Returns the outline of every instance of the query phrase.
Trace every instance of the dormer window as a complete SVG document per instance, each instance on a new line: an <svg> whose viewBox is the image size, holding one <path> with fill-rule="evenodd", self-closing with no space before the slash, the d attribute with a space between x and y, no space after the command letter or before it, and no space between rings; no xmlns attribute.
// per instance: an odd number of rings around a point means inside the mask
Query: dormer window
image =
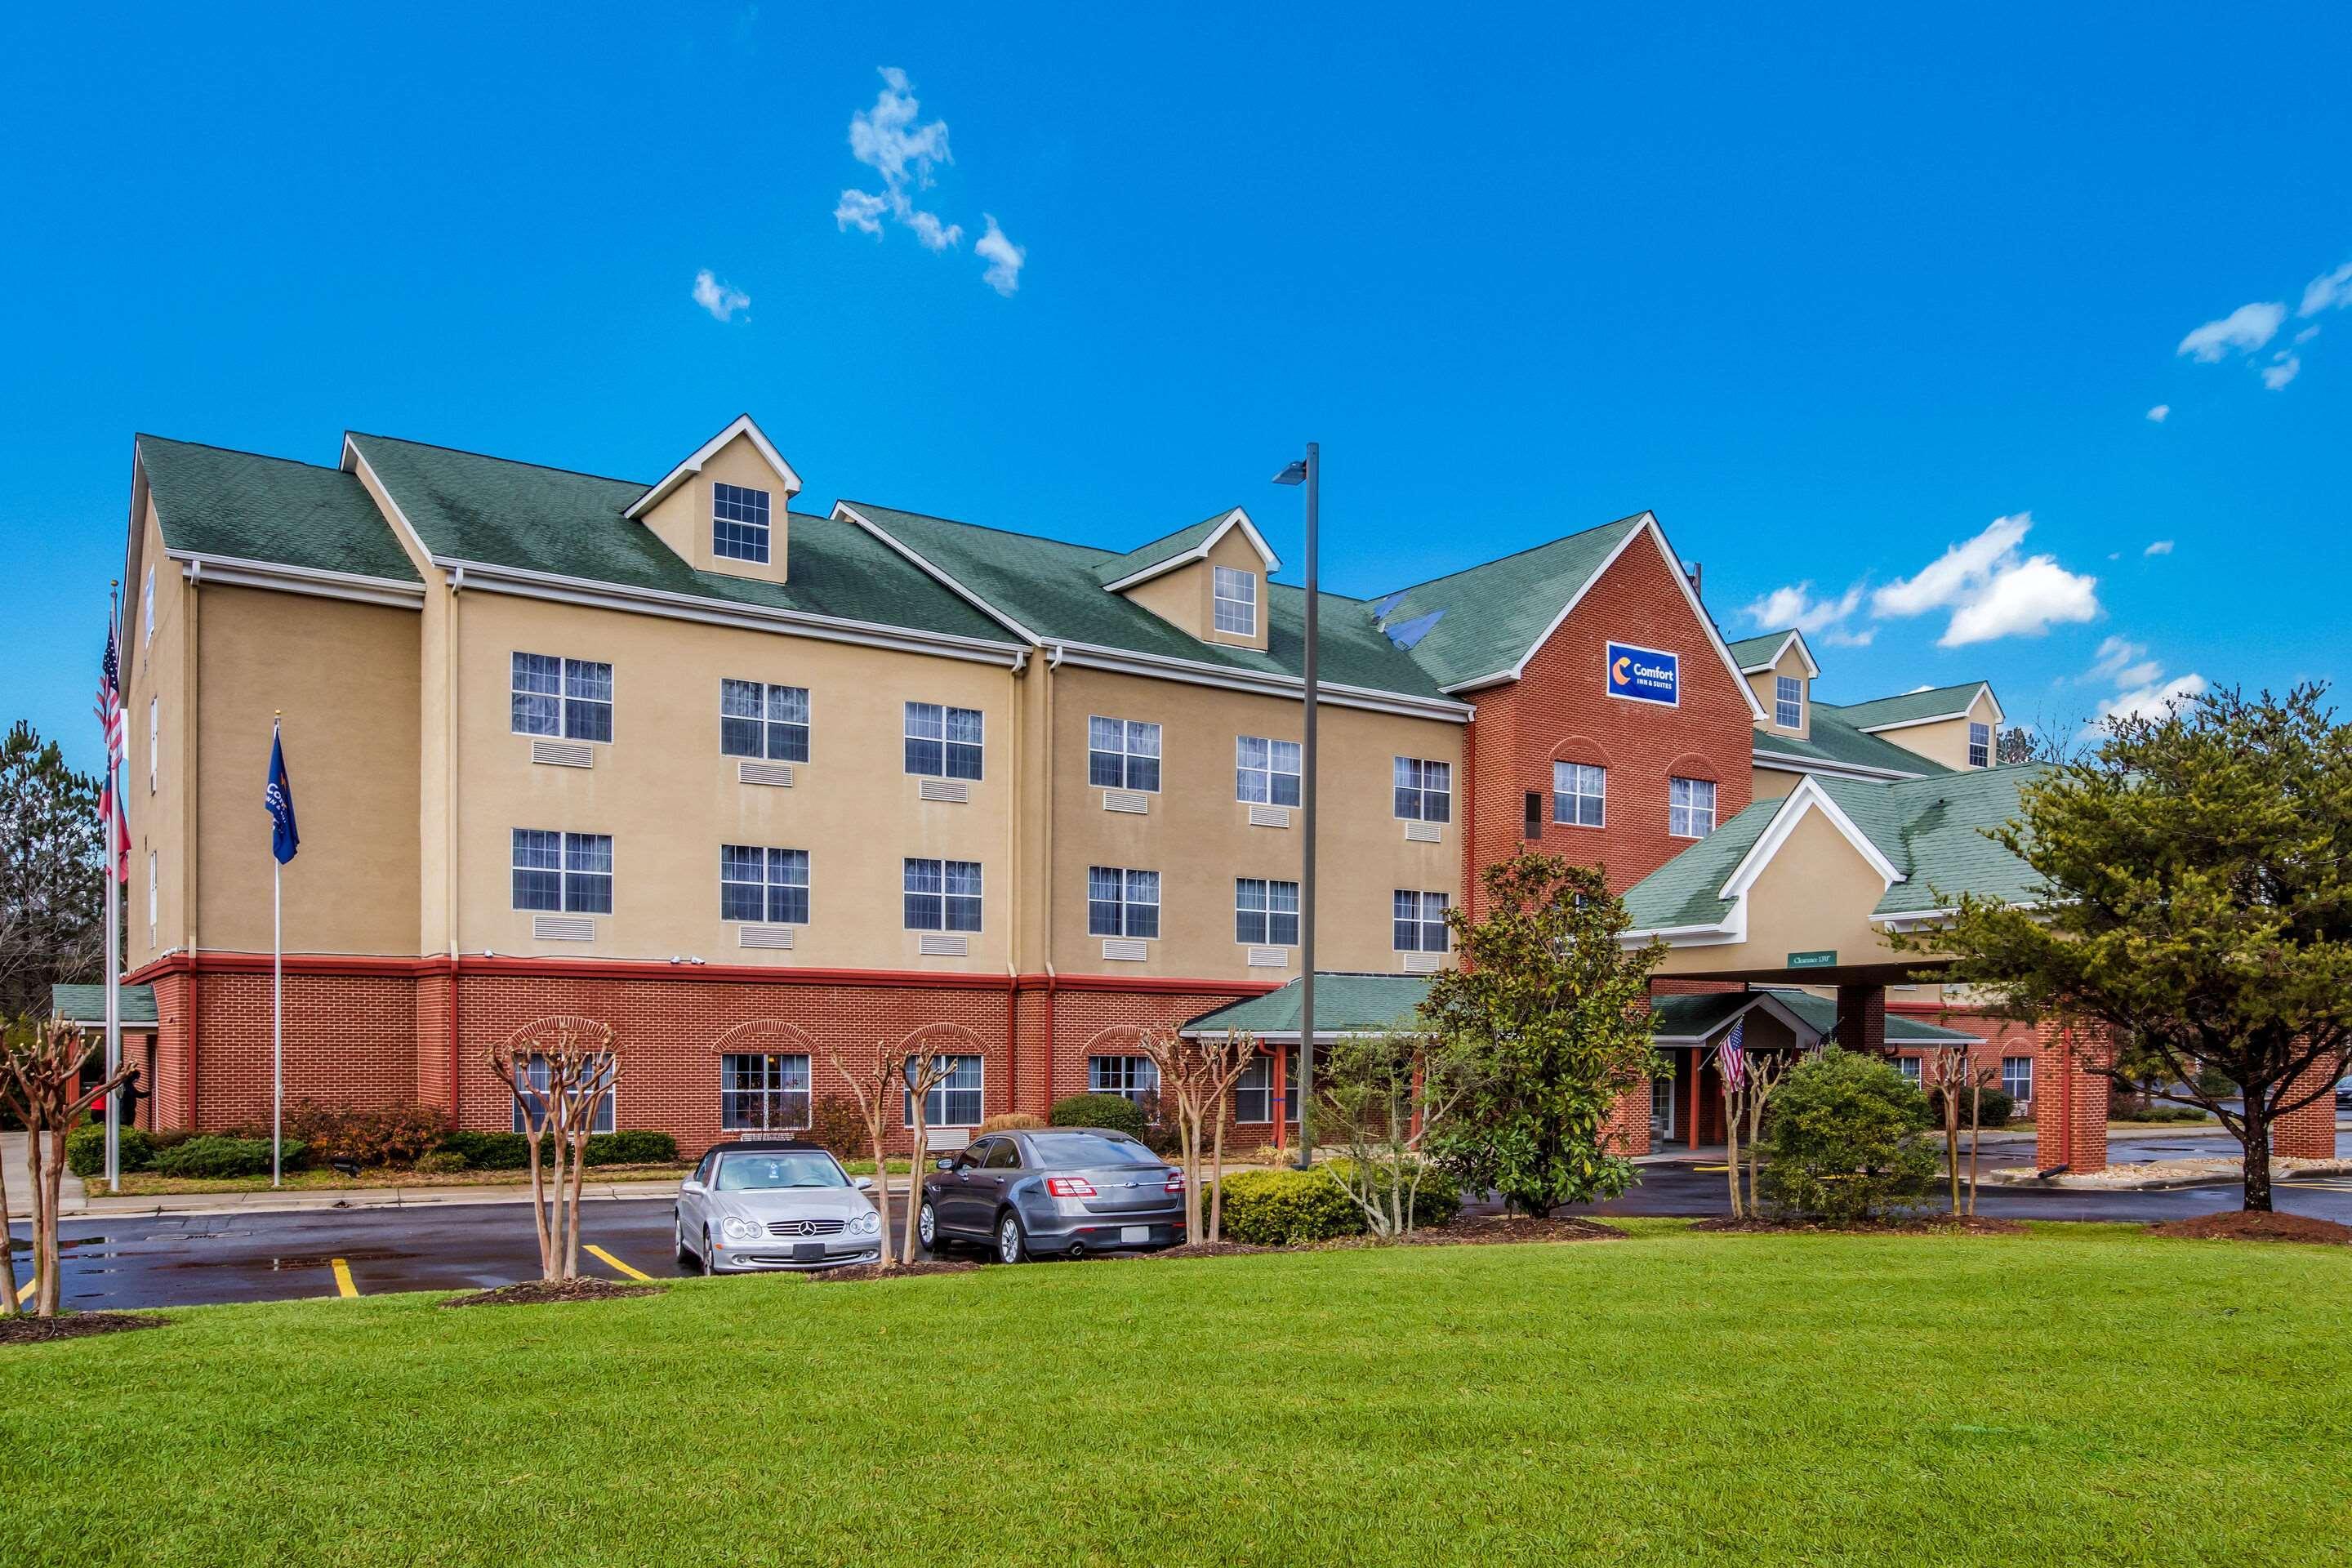
<svg viewBox="0 0 2352 1568"><path fill-rule="evenodd" d="M713 517L712 549L716 556L761 563L770 562L771 500L769 491L715 481L711 487Z"/></svg>
<svg viewBox="0 0 2352 1568"><path fill-rule="evenodd" d="M1256 628L1257 574L1244 570L1216 565L1213 573L1213 626L1216 631L1242 637L1255 637Z"/></svg>
<svg viewBox="0 0 2352 1568"><path fill-rule="evenodd" d="M1775 679L1775 723L1782 729L1796 730L1803 727L1803 685L1798 678L1780 674Z"/></svg>

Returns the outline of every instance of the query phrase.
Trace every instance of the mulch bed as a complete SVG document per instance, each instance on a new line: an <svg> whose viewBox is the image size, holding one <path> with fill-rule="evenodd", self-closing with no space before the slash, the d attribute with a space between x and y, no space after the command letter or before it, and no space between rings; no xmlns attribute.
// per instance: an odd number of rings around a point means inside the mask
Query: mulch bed
<svg viewBox="0 0 2352 1568"><path fill-rule="evenodd" d="M1716 1217L1696 1220L1689 1228L1701 1232L1771 1235L1811 1234L1862 1235L1881 1234L1956 1234L2005 1236L2026 1234L2030 1228L2019 1221L1990 1216L1958 1216L1943 1214L1847 1225L1796 1218L1759 1217Z"/></svg>
<svg viewBox="0 0 2352 1568"><path fill-rule="evenodd" d="M659 1293L661 1287L638 1284L624 1284L597 1277L581 1276L560 1281L532 1280L453 1297L439 1304L446 1308L608 1300Z"/></svg>
<svg viewBox="0 0 2352 1568"><path fill-rule="evenodd" d="M153 1315L107 1311L86 1311L45 1318L26 1315L0 1318L0 1345L36 1343L163 1326L170 1319Z"/></svg>
<svg viewBox="0 0 2352 1568"><path fill-rule="evenodd" d="M971 1260L934 1260L898 1264L886 1270L873 1264L810 1271L806 1277L817 1281L859 1281L976 1271L983 1266Z"/></svg>
<svg viewBox="0 0 2352 1568"><path fill-rule="evenodd" d="M1370 1237L1349 1238L1334 1245L1387 1245L1432 1246L1567 1242L1624 1239L1625 1233L1611 1226L1582 1218L1537 1218L1532 1216L1496 1215L1460 1220L1442 1227L1416 1231L1388 1244Z"/></svg>
<svg viewBox="0 0 2352 1568"><path fill-rule="evenodd" d="M2168 1237L2297 1242L2352 1246L2352 1227L2336 1222L2286 1213L2227 1212L2150 1226L2151 1234Z"/></svg>

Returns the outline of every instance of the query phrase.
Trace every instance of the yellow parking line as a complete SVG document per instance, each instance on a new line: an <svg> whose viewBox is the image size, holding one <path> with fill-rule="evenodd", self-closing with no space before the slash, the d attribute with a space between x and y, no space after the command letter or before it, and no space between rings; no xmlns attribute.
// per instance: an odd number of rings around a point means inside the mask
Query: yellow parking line
<svg viewBox="0 0 2352 1568"><path fill-rule="evenodd" d="M37 1288L37 1274L34 1278L28 1279L16 1293L16 1300L20 1303L30 1298Z"/></svg>
<svg viewBox="0 0 2352 1568"><path fill-rule="evenodd" d="M600 1247L587 1245L583 1249L630 1279L640 1280L650 1280L653 1277L632 1267Z"/></svg>
<svg viewBox="0 0 2352 1568"><path fill-rule="evenodd" d="M344 1258L336 1258L330 1259L339 1296L342 1298L356 1298L359 1294L347 1262Z"/></svg>

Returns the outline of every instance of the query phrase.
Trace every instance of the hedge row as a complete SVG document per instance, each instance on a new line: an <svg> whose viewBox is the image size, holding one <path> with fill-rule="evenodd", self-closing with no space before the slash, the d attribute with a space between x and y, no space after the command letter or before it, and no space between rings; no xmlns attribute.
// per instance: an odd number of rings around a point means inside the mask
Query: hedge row
<svg viewBox="0 0 2352 1568"><path fill-rule="evenodd" d="M119 1134L121 1170L179 1176L229 1176L266 1173L270 1167L268 1138L215 1134L200 1136L126 1127ZM416 1159L418 1168L519 1170L528 1166L529 1148L526 1135L510 1132L460 1131L443 1134L436 1147ZM589 1137L583 1157L588 1166L676 1163L677 1141L668 1132L625 1131ZM105 1132L101 1123L89 1122L68 1133L66 1151L68 1170L86 1179L103 1173ZM282 1157L286 1169L299 1169L308 1158L322 1164L331 1153L290 1136L284 1141ZM551 1154L551 1137L542 1135L542 1154Z"/></svg>
<svg viewBox="0 0 2352 1568"><path fill-rule="evenodd" d="M1223 1179L1223 1231L1227 1239L1245 1245L1291 1245L1365 1233L1369 1228L1362 1208L1341 1184L1352 1174L1349 1162L1334 1161L1305 1172L1290 1169L1253 1169L1228 1173ZM1460 1212L1461 1196L1451 1174L1432 1166L1424 1173L1412 1203L1415 1226L1433 1226L1451 1222Z"/></svg>

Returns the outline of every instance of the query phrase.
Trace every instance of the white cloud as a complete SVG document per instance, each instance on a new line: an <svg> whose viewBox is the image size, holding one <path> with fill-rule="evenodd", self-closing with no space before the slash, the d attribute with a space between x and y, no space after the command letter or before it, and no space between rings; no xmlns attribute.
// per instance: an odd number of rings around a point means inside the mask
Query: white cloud
<svg viewBox="0 0 2352 1568"><path fill-rule="evenodd" d="M2174 552L2175 541L2167 539L2151 542L2143 551L2144 556L2152 557L2168 555Z"/></svg>
<svg viewBox="0 0 2352 1568"><path fill-rule="evenodd" d="M2273 337L2285 318L2285 307L2277 301L2243 304L2227 317L2203 324L2184 336L2175 352L2179 355L2189 355L2201 363L2219 363L2231 348L2250 353L2263 347Z"/></svg>
<svg viewBox="0 0 2352 1568"><path fill-rule="evenodd" d="M2299 373L2302 363L2299 357L2289 353L2282 352L2274 357L2273 363L2262 370L2262 378L2266 388L2274 391L2282 390L2294 380Z"/></svg>
<svg viewBox="0 0 2352 1568"><path fill-rule="evenodd" d="M2146 647L2112 635L2102 641L2095 662L2083 679L2093 683L2112 684L2119 688L2144 686L2158 681L2162 676L2162 664L2146 658Z"/></svg>
<svg viewBox="0 0 2352 1568"><path fill-rule="evenodd" d="M2170 406L2167 404L2159 404L2148 409L2145 416L2148 421L2161 424L2168 418L2171 411Z"/></svg>
<svg viewBox="0 0 2352 1568"><path fill-rule="evenodd" d="M2090 621L2099 613L2095 578L2065 570L2052 555L2021 556L2018 547L2032 525L2028 513L1997 519L1978 535L1954 545L1914 576L1887 584L1872 595L1872 614L1881 618L1907 617L1943 608L1952 612L1938 646L1958 647L2014 635L2039 636L2053 625Z"/></svg>
<svg viewBox="0 0 2352 1568"><path fill-rule="evenodd" d="M2094 715L2098 720L2126 717L2160 718L2177 705L2205 691L2209 685L2202 676L2193 672L2166 680L2151 679L2136 689L2120 690L2112 698L2101 703Z"/></svg>
<svg viewBox="0 0 2352 1568"><path fill-rule="evenodd" d="M2297 311L2298 316L2310 317L2330 309L2352 304L2352 262L2347 262L2333 271L2313 279L2306 286Z"/></svg>
<svg viewBox="0 0 2352 1568"><path fill-rule="evenodd" d="M2320 335L2321 328L2315 324L2303 329L2296 333L2291 342L2297 346L2307 343Z"/></svg>
<svg viewBox="0 0 2352 1568"><path fill-rule="evenodd" d="M1813 598L1811 580L1776 589L1746 605L1743 613L1761 630L1793 627L1813 637L1831 632L1860 609L1864 588L1858 583L1836 597Z"/></svg>
<svg viewBox="0 0 2352 1568"><path fill-rule="evenodd" d="M984 214L985 233L975 244L975 253L989 259L991 264L983 273L983 279L1002 296L1010 297L1017 290L1020 272L1025 264L1026 248L1014 245L1005 237L992 215Z"/></svg>
<svg viewBox="0 0 2352 1568"><path fill-rule="evenodd" d="M881 175L884 188L879 194L853 188L844 191L834 215L841 230L855 228L879 238L886 214L910 230L926 247L937 251L950 248L961 241L962 229L916 205L910 192L930 188L937 165L952 163L947 124L942 119L919 124L919 105L903 68L879 68L885 85L872 108L854 112L847 139L854 157Z"/></svg>
<svg viewBox="0 0 2352 1568"><path fill-rule="evenodd" d="M694 302L708 311L715 319L722 322L730 321L736 311L747 309L751 302L748 294L718 279L710 268L697 271L691 293Z"/></svg>

